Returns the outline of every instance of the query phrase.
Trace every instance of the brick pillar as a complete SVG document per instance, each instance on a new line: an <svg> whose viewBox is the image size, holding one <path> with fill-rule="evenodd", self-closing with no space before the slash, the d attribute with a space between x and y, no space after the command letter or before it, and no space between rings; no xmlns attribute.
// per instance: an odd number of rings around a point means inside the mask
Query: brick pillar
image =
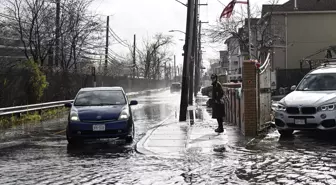
<svg viewBox="0 0 336 185"><path fill-rule="evenodd" d="M243 69L242 73L243 79L242 86L243 84L242 91L243 99L244 107L243 105L244 124L245 124L242 131L245 136L256 136L257 134L257 88L256 90L257 84L257 73L255 65L252 62L248 61L244 61L243 64Z"/></svg>

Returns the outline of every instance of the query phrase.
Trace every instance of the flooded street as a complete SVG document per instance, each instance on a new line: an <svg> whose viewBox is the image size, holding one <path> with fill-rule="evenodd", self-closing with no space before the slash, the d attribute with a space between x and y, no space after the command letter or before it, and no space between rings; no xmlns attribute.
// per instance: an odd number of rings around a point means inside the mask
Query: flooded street
<svg viewBox="0 0 336 185"><path fill-rule="evenodd" d="M174 94L167 91L138 98L139 104L133 108L135 122L136 136L135 141L132 145L122 146L116 146L105 143L91 143L78 147L69 147L63 131L67 122L56 120L50 121L45 123L21 126L2 133L0 147L0 184L111 184L226 184L336 184L336 136L332 133L296 132L293 138L281 139L276 131L272 132L259 142L255 142L245 147L244 143L228 143L225 151L218 151L207 154L194 151L188 152L184 158L178 159L159 157L148 157L135 152L134 146L145 134L148 130L175 112L179 104L180 94ZM235 126L226 125L226 130L236 130Z"/></svg>

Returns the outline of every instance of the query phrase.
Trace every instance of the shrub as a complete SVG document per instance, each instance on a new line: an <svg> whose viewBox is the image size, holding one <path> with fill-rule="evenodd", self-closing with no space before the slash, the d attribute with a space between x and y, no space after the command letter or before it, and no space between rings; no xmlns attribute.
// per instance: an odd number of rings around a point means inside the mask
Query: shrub
<svg viewBox="0 0 336 185"><path fill-rule="evenodd" d="M40 70L38 63L37 63L33 61L28 61L25 66L26 68L29 72L30 76L27 82L26 87L26 92L28 96L28 104L32 104L36 103L40 100L43 95L44 91L48 86L48 82L47 82L45 74Z"/></svg>

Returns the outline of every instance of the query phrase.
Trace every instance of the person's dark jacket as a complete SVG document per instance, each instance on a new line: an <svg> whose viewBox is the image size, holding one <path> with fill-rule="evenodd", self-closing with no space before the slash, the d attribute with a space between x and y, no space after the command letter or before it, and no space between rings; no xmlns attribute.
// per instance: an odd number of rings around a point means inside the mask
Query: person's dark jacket
<svg viewBox="0 0 336 185"><path fill-rule="evenodd" d="M224 105L224 100L223 95L224 97L224 92L222 87L220 83L217 81L212 83L213 86L212 91L212 100L213 98L212 105L212 118L221 118L225 116Z"/></svg>

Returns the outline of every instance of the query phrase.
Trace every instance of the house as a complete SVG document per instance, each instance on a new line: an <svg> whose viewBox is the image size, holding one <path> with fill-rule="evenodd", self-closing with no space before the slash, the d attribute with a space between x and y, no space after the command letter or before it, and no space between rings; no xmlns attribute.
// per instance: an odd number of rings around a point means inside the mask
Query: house
<svg viewBox="0 0 336 185"><path fill-rule="evenodd" d="M325 52L316 52L336 44L336 36L335 32L336 26L336 0L290 0L282 5L263 5L262 10L262 17L258 24L267 29L261 36L265 46L272 50L272 62L271 64L273 69L299 69L301 60L310 56L316 59L325 57Z"/></svg>
<svg viewBox="0 0 336 185"><path fill-rule="evenodd" d="M228 79L231 80L237 80L242 78L242 71L241 73L243 59L244 59L243 55L241 54L241 50L240 46L241 46L239 37L237 36L232 36L225 41L225 43L227 46L229 55L228 58L229 63L228 72Z"/></svg>
<svg viewBox="0 0 336 185"><path fill-rule="evenodd" d="M226 51L219 51L220 55L220 68L218 72L216 73L219 74L224 74L228 73L230 69L229 56L229 51L225 50Z"/></svg>
<svg viewBox="0 0 336 185"><path fill-rule="evenodd" d="M221 67L222 69L220 62L216 60L210 60L210 68L209 68L207 73L211 75L212 74L220 74L221 72Z"/></svg>
<svg viewBox="0 0 336 185"><path fill-rule="evenodd" d="M249 52L249 47L248 42L249 44L248 29L248 19L245 19L244 25L240 28L239 28L237 33L233 32L232 31L232 36L227 39L226 38L225 44L227 45L228 51L229 68L228 72L228 76L230 80L241 80L242 78L241 73L242 75L242 68L243 62L244 60L249 58L248 54ZM251 48L252 58L255 59L259 59L259 52L257 47L258 45L258 37L259 29L258 24L259 18L252 18L251 21Z"/></svg>

